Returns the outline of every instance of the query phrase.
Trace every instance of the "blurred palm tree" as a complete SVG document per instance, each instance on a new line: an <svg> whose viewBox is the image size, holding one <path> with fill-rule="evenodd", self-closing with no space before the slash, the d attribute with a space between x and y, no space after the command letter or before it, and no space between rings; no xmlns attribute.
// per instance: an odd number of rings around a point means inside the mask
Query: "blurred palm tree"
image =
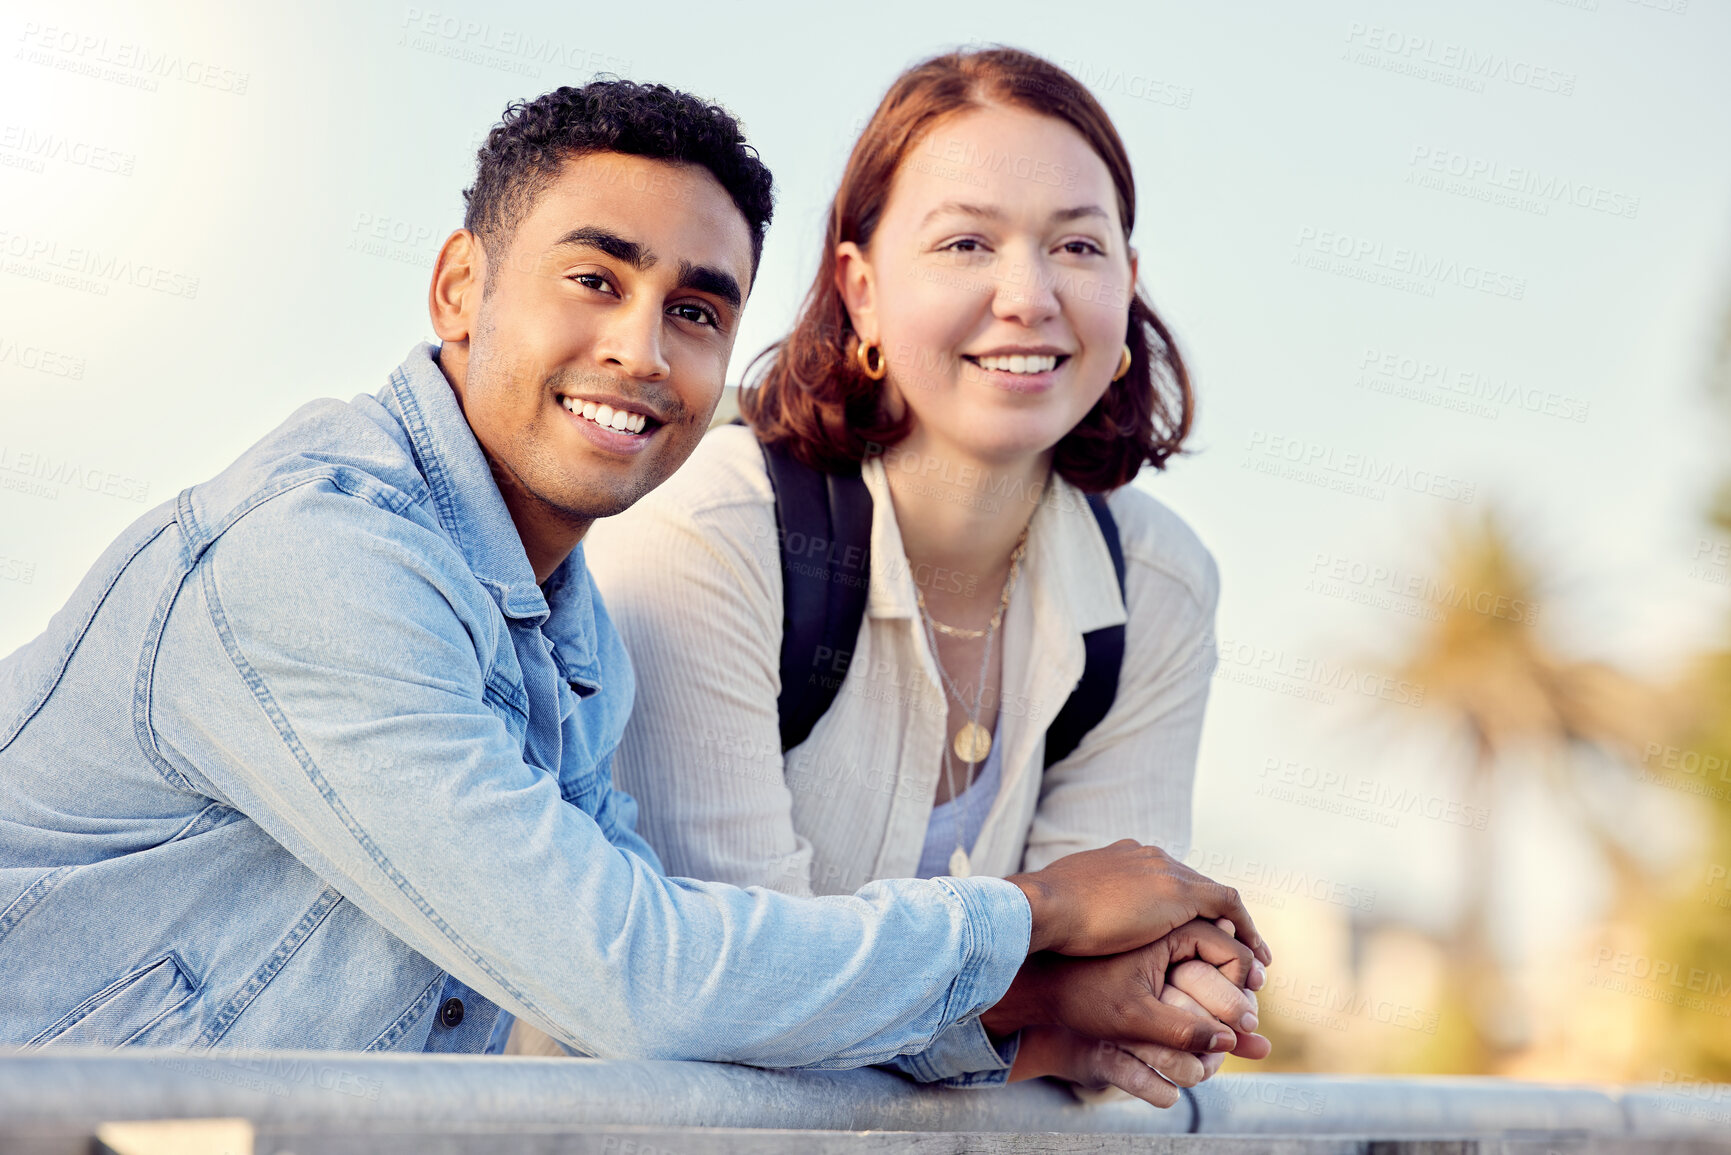
<svg viewBox="0 0 1731 1155"><path fill-rule="evenodd" d="M1702 784L1708 789L1697 794L1707 811L1711 835L1706 861L1696 865L1690 883L1675 901L1655 909L1651 922L1660 951L1722 982L1731 974L1731 913L1724 904L1731 898L1731 794L1720 775ZM1716 759L1719 766L1731 765L1731 621L1721 636L1685 673L1675 693L1684 713L1677 730L1677 744L1703 760ZM1664 1039L1656 1049L1664 1066L1693 1079L1731 1081L1731 1032L1722 1016L1689 1004L1670 1003ZM1717 341L1708 360L1708 395L1720 406L1720 438L1731 438L1731 307L1723 311ZM1706 521L1721 533L1731 534L1731 469L1727 469L1707 502ZM1724 998L1712 998L1718 1011L1725 1010Z"/></svg>
<svg viewBox="0 0 1731 1155"><path fill-rule="evenodd" d="M1550 794L1590 839L1615 878L1614 905L1634 903L1646 870L1613 819L1607 817L1579 771L1582 754L1631 766L1659 730L1656 694L1640 681L1600 662L1573 659L1556 650L1534 619L1552 586L1495 507L1449 524L1440 556L1443 575L1440 619L1424 624L1389 673L1424 687L1426 715L1441 718L1468 746L1464 803L1491 812L1508 779L1536 772L1542 774ZM1455 934L1454 998L1464 1006L1473 1024L1477 1054L1460 1056L1464 1069L1491 1070L1520 1043L1510 985L1496 951L1491 925L1495 862L1487 846L1466 854L1460 922Z"/></svg>

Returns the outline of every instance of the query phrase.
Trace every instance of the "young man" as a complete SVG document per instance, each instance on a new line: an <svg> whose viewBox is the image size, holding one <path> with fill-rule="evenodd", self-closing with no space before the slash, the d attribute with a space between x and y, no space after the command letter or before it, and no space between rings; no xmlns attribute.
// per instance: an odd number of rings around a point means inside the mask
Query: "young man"
<svg viewBox="0 0 1731 1155"><path fill-rule="evenodd" d="M617 513L668 476L689 455L713 413L770 214L770 177L724 111L662 87L606 81L512 107L484 146L464 225L441 249L429 304L440 347L416 347L377 396L310 403L219 475L141 518L102 556L46 632L0 665L0 1044L499 1051L515 1014L586 1054L834 1066L894 1061L920 1079L1000 1080L1011 1056L988 1035L1054 1022L1129 1046L1220 1052L1240 1044L1231 1028L1159 1003L1166 967L1196 955L1247 984L1267 954L1236 896L1150 849L1123 842L1018 878L875 882L852 897L806 900L663 876L607 770L634 694L631 667L584 568L580 540L593 519ZM1125 1082L1150 1078L1126 1049L1106 1048ZM1246 945L1195 919L1226 918Z"/></svg>

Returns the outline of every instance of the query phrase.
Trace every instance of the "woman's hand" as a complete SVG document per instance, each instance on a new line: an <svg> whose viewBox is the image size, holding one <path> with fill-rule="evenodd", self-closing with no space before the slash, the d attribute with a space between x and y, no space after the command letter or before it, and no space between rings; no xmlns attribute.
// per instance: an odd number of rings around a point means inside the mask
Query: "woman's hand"
<svg viewBox="0 0 1731 1155"><path fill-rule="evenodd" d="M1068 855L1035 872L1009 876L1028 898L1033 917L1030 955L1045 951L1074 956L1113 955L1143 947L1195 919L1228 920L1236 935L1266 967L1272 960L1270 950L1256 930L1236 891L1206 878L1157 848L1126 839L1100 849Z"/></svg>
<svg viewBox="0 0 1731 1155"><path fill-rule="evenodd" d="M1129 1050L1113 1043L1090 1039L1060 1027L1033 1027L1022 1030L1018 1053L1008 1079L1012 1082L1043 1076L1059 1077L1086 1090L1099 1090L1112 1085L1163 1109L1173 1106L1180 1098L1179 1090L1141 1055L1161 1048ZM1172 1056L1188 1059L1198 1072L1201 1068L1195 1057L1181 1052L1167 1052ZM1152 1059L1167 1057L1149 1054Z"/></svg>
<svg viewBox="0 0 1731 1155"><path fill-rule="evenodd" d="M1237 1042L1229 1053L1245 1059L1259 1060L1271 1053L1272 1045L1267 1038L1254 1033L1258 1025L1259 1005L1255 993L1266 983L1266 972L1260 962L1253 963L1246 982L1236 983L1220 970L1198 958L1177 963L1167 974L1167 984L1161 993L1162 1003L1181 1009L1211 1016L1235 1030ZM1215 1053L1202 1057L1210 1076L1224 1062L1224 1054ZM1229 935L1234 929L1228 920L1216 921L1217 927Z"/></svg>
<svg viewBox="0 0 1731 1155"><path fill-rule="evenodd" d="M1063 1026L1091 1038L1131 1044L1150 1044L1193 1053L1228 1052L1240 1045L1237 1030L1209 1014L1179 1009L1161 1000L1168 971L1182 962L1198 959L1233 986L1248 983L1255 961L1248 949L1213 923L1195 919L1153 943L1128 953L1098 958L1070 958L1045 952L1028 958L1003 999L980 1016L984 1027L1001 1036L1029 1026ZM1206 998L1219 1002L1220 987L1199 974L1196 985ZM1245 1010L1234 997L1235 1020L1242 1024Z"/></svg>

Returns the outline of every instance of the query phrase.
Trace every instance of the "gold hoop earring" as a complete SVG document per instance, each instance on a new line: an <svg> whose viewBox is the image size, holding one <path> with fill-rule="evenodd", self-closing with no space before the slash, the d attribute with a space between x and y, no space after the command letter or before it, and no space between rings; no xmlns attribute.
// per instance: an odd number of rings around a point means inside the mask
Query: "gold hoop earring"
<svg viewBox="0 0 1731 1155"><path fill-rule="evenodd" d="M860 370L867 378L875 381L883 379L887 373L887 365L878 346L861 342L856 346L855 359ZM875 365L871 356L877 354Z"/></svg>
<svg viewBox="0 0 1731 1155"><path fill-rule="evenodd" d="M1111 379L1115 382L1123 379L1131 367L1132 361L1132 353L1127 343L1123 348L1117 371Z"/></svg>

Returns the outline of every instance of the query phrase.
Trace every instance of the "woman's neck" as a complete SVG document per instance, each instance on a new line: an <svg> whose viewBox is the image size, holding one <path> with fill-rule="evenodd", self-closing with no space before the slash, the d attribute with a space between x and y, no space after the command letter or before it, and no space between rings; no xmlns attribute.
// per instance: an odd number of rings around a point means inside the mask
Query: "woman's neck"
<svg viewBox="0 0 1731 1155"><path fill-rule="evenodd" d="M1010 556L1042 497L1050 472L1050 452L1016 462L988 464L904 442L884 455L885 472L911 574L934 616L952 625L969 626L974 617L987 618L996 607L1009 566Z"/></svg>

